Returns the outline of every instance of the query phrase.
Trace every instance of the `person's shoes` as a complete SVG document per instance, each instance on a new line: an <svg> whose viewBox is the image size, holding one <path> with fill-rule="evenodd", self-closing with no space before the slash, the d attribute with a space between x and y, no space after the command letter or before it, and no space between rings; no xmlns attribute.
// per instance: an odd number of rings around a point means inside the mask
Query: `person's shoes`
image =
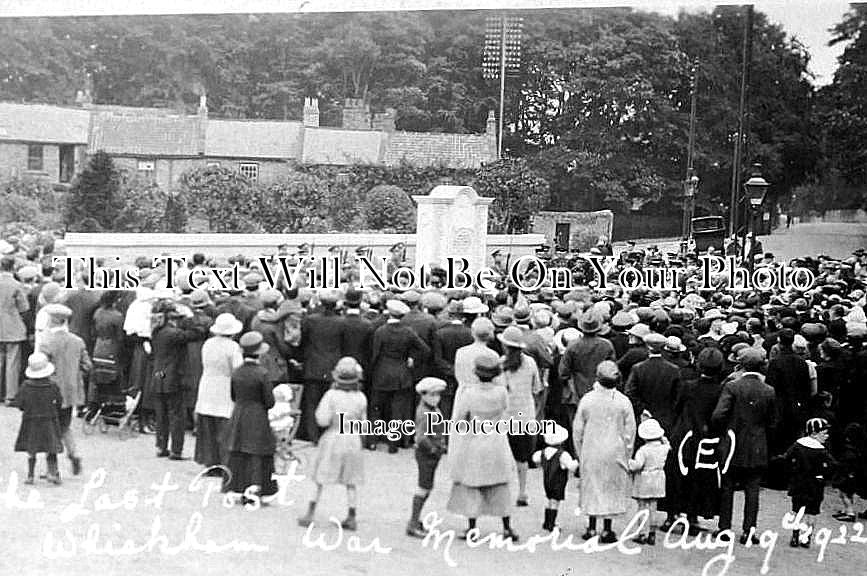
<svg viewBox="0 0 867 576"><path fill-rule="evenodd" d="M457 537L461 540L466 540L470 539L470 532L475 531L475 536L474 534L473 540L477 540L479 537L478 529L474 528L467 528Z"/></svg>
<svg viewBox="0 0 867 576"><path fill-rule="evenodd" d="M406 529L406 534L411 537L422 539L426 537L427 533L424 529L422 525L418 524L409 524Z"/></svg>
<svg viewBox="0 0 867 576"><path fill-rule="evenodd" d="M511 529L503 531L502 536L505 540L512 540L514 544L520 541L518 534L514 530L510 528Z"/></svg>
<svg viewBox="0 0 867 576"><path fill-rule="evenodd" d="M797 548L800 546L799 537L796 535L792 535L789 545L789 546L793 548Z"/></svg>
<svg viewBox="0 0 867 576"><path fill-rule="evenodd" d="M62 482L61 478L58 472L53 474L49 473L47 477L47 480L51 483L55 485L60 485Z"/></svg>
<svg viewBox="0 0 867 576"><path fill-rule="evenodd" d="M159 458L168 457L169 455L169 451L167 450L158 450L156 456Z"/></svg>
<svg viewBox="0 0 867 576"><path fill-rule="evenodd" d="M349 531L357 531L357 523L355 517L348 517L341 522L341 529Z"/></svg>
<svg viewBox="0 0 867 576"><path fill-rule="evenodd" d="M311 514L307 514L299 518L297 522L299 526L303 527L307 527L311 525L314 520L314 516Z"/></svg>
<svg viewBox="0 0 867 576"><path fill-rule="evenodd" d="M33 485L35 484L35 480L33 475L28 475L24 481L22 482L26 485Z"/></svg>
<svg viewBox="0 0 867 576"><path fill-rule="evenodd" d="M856 519L856 515L840 511L832 515L832 518L838 521L843 522L854 522Z"/></svg>
<svg viewBox="0 0 867 576"><path fill-rule="evenodd" d="M521 496L517 499L516 503L516 507L526 507L529 505L528 502L528 498L525 496Z"/></svg>
<svg viewBox="0 0 867 576"><path fill-rule="evenodd" d="M639 535L633 538L632 537L632 542L637 543L635 544L643 545L647 543L647 538L643 535Z"/></svg>
<svg viewBox="0 0 867 576"><path fill-rule="evenodd" d="M648 535L646 539L646 543L651 546L654 546L656 538L655 537L655 531L651 531Z"/></svg>
<svg viewBox="0 0 867 576"><path fill-rule="evenodd" d="M755 534L750 538L747 532L741 534L739 541L741 545L747 545L748 541L753 545L760 545L760 539Z"/></svg>
<svg viewBox="0 0 867 576"><path fill-rule="evenodd" d="M806 549L810 548L811 543L811 539L809 536L805 539L800 541L800 547Z"/></svg>
<svg viewBox="0 0 867 576"><path fill-rule="evenodd" d="M688 530L688 535L692 537L694 537L700 535L703 531L701 527L697 524L693 524L691 523Z"/></svg>
<svg viewBox="0 0 867 576"><path fill-rule="evenodd" d="M396 454L399 450L398 446L394 445L389 445L388 449L388 453L391 454Z"/></svg>
<svg viewBox="0 0 867 576"><path fill-rule="evenodd" d="M72 471L74 476L80 475L82 470L81 457L71 457Z"/></svg>
<svg viewBox="0 0 867 576"><path fill-rule="evenodd" d="M188 458L183 456L182 455L182 454L171 453L168 457L169 460L180 461L188 460Z"/></svg>
<svg viewBox="0 0 867 576"><path fill-rule="evenodd" d="M673 524L673 521L669 518L668 517L660 527L660 530L664 532L668 532L671 528Z"/></svg>
<svg viewBox="0 0 867 576"><path fill-rule="evenodd" d="M617 538L616 533L610 530L603 530L603 531L600 537L599 542L603 544L611 544L617 542Z"/></svg>
<svg viewBox="0 0 867 576"><path fill-rule="evenodd" d="M584 540L589 540L594 537L597 536L597 531L593 529L588 528L582 536L583 541Z"/></svg>

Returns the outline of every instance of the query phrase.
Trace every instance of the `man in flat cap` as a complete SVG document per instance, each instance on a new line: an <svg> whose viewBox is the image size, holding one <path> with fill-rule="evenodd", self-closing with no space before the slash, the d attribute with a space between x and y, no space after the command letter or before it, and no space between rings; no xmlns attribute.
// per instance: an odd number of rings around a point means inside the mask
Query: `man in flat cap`
<svg viewBox="0 0 867 576"><path fill-rule="evenodd" d="M722 477L720 512L718 526L719 531L730 529L732 524L733 494L736 485L742 485L745 493L741 543L745 545L751 539L753 546L760 543L757 535L749 536L751 529L756 528L759 508L760 481L769 463L768 444L769 435L776 422L775 390L765 383L762 371L765 364L765 352L761 349L750 347L740 352L738 359L743 371L740 378L726 383L711 418L713 425L719 429L731 431L734 435L734 445L720 446L722 453L735 450L731 456L730 467Z"/></svg>
<svg viewBox="0 0 867 576"><path fill-rule="evenodd" d="M433 354L434 370L438 377L445 381L447 386L443 393L440 404L445 419L450 419L455 395L458 385L455 375L455 360L458 349L472 344L474 340L471 329L463 322L463 306L461 300L453 300L447 306L447 321L435 331L433 341Z"/></svg>
<svg viewBox="0 0 867 576"><path fill-rule="evenodd" d="M409 290L403 294L403 300L409 308L407 314L401 319L401 323L414 331L419 336L429 349L433 347L434 334L439 326L437 319L425 308L421 306L423 298L422 294L414 290ZM418 382L424 377L432 375L431 357L414 357L413 368L412 372L414 383Z"/></svg>
<svg viewBox="0 0 867 576"><path fill-rule="evenodd" d="M66 453L72 465L73 474L78 475L81 471L81 461L71 427L73 409L85 404L86 399L84 382L93 367L83 339L68 330L68 323L73 311L68 307L58 303L53 303L44 307L49 319L47 332L41 340L37 352L45 353L56 368L54 379L58 386L63 400L59 415L61 435Z"/></svg>

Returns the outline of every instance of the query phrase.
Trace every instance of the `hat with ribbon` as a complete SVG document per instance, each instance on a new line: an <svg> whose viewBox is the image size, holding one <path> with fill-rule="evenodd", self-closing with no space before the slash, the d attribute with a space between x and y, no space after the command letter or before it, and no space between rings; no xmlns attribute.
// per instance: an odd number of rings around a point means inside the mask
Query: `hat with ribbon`
<svg viewBox="0 0 867 576"><path fill-rule="evenodd" d="M49 377L55 372L55 367L44 353L40 352L32 353L28 358L28 364L24 374L28 378L37 379Z"/></svg>

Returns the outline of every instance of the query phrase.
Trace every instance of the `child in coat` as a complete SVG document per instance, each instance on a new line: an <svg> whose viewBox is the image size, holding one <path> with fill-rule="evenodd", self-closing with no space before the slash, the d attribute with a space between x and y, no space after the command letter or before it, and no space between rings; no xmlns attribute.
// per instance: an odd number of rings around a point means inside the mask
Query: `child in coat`
<svg viewBox="0 0 867 576"><path fill-rule="evenodd" d="M832 484L838 490L844 509L832 515L835 520L846 522L854 522L856 518L854 507L854 500L856 493L862 493L865 479L865 453L864 446L865 442L864 429L860 424L854 422L847 425L843 433L842 446Z"/></svg>
<svg viewBox="0 0 867 576"><path fill-rule="evenodd" d="M658 500L666 496L666 477L664 469L667 457L671 447L665 436L665 432L657 420L650 418L642 421L638 428L638 436L646 442L637 450L634 458L630 459L627 465L629 470L634 473L633 482L633 497L637 502L639 511L648 510L648 518L643 527L643 533L634 538L635 542L642 544L655 545L655 530L654 517L656 513Z"/></svg>
<svg viewBox="0 0 867 576"><path fill-rule="evenodd" d="M446 438L443 434L445 425L431 425L429 414L438 414L441 419L442 414L438 407L442 393L447 387L447 383L442 379L431 377L424 377L416 386L416 391L420 396L415 416L416 431L415 442L415 455L418 471L418 485L412 501L411 517L406 529L407 535L418 538L424 538L426 533L419 518L424 504L433 488L435 473L440 459L446 451Z"/></svg>
<svg viewBox="0 0 867 576"><path fill-rule="evenodd" d="M22 420L15 446L15 452L28 452L28 473L25 484L34 484L34 476L37 453L45 453L48 467L48 480L54 484L61 484L56 454L63 452L59 415L59 411L62 405L62 398L59 388L50 378L56 369L45 354L37 352L30 356L25 374L26 378L16 398L16 404L22 412Z"/></svg>
<svg viewBox="0 0 867 576"><path fill-rule="evenodd" d="M787 451L784 456L789 468L789 487L788 494L792 501L792 512L797 513L803 508L805 512L801 529L794 529L789 546L809 548L815 522L815 516L819 514L824 494L825 479L831 467L831 458L825 445L828 440L829 429L827 420L820 418L812 418L806 422L806 435L795 442Z"/></svg>
<svg viewBox="0 0 867 576"><path fill-rule="evenodd" d="M356 488L363 480L363 460L361 436L350 432L351 422L367 420L367 399L359 389L362 372L360 364L353 357L342 357L332 372L333 385L323 396L315 412L316 423L328 429L319 438L317 453L311 476L317 486L316 496L309 504L307 514L298 520L299 526L306 527L313 523L316 506L322 495L324 484L342 484L347 488L348 516L340 523L343 530L355 531L357 527L356 515L357 493ZM345 428L341 431L341 417Z"/></svg>
<svg viewBox="0 0 867 576"><path fill-rule="evenodd" d="M560 425L555 425L553 432L542 435L547 446L545 449L537 451L532 455L532 461L542 468L544 489L548 502L544 512L543 530L550 532L554 530L560 503L565 499L565 491L570 472L575 472L578 468L578 461L571 456L562 445L568 439L568 431Z"/></svg>

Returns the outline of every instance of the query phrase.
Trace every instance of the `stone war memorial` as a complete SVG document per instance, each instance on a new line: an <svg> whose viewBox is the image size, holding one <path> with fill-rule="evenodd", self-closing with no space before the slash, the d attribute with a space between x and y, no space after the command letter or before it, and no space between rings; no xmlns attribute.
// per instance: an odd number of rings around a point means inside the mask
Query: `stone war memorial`
<svg viewBox="0 0 867 576"><path fill-rule="evenodd" d="M417 204L417 218L415 259L416 265L431 264L444 264L447 257L466 258L471 270L477 270L486 265L487 251L487 235L488 209L494 199L480 197L473 188L466 186L441 185L434 188L429 195L417 195L412 197Z"/></svg>

